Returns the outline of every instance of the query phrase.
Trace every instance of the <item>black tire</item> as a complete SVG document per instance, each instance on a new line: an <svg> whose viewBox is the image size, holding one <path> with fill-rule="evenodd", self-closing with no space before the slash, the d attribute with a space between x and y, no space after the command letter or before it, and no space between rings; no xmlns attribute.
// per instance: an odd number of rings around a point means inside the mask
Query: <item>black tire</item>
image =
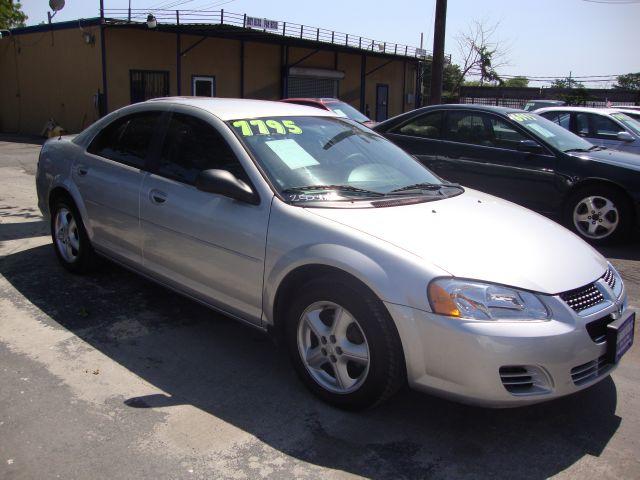
<svg viewBox="0 0 640 480"><path fill-rule="evenodd" d="M360 410L381 404L395 393L405 383L406 373L402 347L397 330L388 312L381 301L365 287L347 279L336 276L326 276L310 281L301 286L292 296L292 300L287 311L285 330L286 343L294 367L305 385L317 396L331 405L348 410ZM350 312L357 322L366 338L369 350L369 369L360 386L354 391L347 393L335 393L320 385L309 372L298 349L298 326L306 309L317 302L330 302L340 305Z"/></svg>
<svg viewBox="0 0 640 480"><path fill-rule="evenodd" d="M58 259L64 268L73 273L78 274L82 274L87 273L94 269L97 264L98 258L90 242L80 215L73 201L68 196L62 196L57 198L52 202L51 211L51 221L50 226L53 245L54 250ZM78 253L72 261L71 261L64 256L59 247L56 236L56 218L58 214L62 209L66 210L75 222L74 236L77 240L79 245L79 249L73 249Z"/></svg>
<svg viewBox="0 0 640 480"><path fill-rule="evenodd" d="M605 245L618 243L628 239L632 230L634 217L632 206L627 198L618 189L605 185L596 185L577 190L569 196L565 204L563 221L567 227L586 241L594 245ZM583 230L590 225L586 222L574 222L574 212L581 207L584 213L586 206L582 201L590 196L611 201L617 211L617 216L612 211L608 215L608 219L617 218L617 226L608 233L604 234L602 227L592 236ZM595 217L587 220L593 222L601 222L602 219Z"/></svg>

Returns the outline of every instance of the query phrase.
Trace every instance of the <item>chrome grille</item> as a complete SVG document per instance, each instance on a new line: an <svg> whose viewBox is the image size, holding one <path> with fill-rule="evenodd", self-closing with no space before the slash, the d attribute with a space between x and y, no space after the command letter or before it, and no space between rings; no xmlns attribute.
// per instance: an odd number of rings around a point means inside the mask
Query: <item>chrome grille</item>
<svg viewBox="0 0 640 480"><path fill-rule="evenodd" d="M572 308L574 311L579 312L586 309L604 302L604 297L594 284L589 284L587 286L561 293L560 298L566 302L568 306Z"/></svg>
<svg viewBox="0 0 640 480"><path fill-rule="evenodd" d="M609 287L613 290L616 284L616 281L615 276L612 269L608 268L602 278L607 283Z"/></svg>
<svg viewBox="0 0 640 480"><path fill-rule="evenodd" d="M597 359L575 367L571 371L571 376L573 381L576 386L580 386L593 380L606 373L610 369L610 365L606 361L605 356L602 356Z"/></svg>

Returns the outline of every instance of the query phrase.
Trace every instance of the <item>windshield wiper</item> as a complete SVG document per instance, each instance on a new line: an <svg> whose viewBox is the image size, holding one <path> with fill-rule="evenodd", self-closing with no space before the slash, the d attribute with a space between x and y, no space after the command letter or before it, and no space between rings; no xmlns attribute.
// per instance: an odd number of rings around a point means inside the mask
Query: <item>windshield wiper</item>
<svg viewBox="0 0 640 480"><path fill-rule="evenodd" d="M598 149L603 149L607 147L603 147L596 145L592 145L591 147L587 148L575 148L564 150L565 153L572 152L587 152L592 151Z"/></svg>
<svg viewBox="0 0 640 480"><path fill-rule="evenodd" d="M282 190L282 193L294 193L317 190L334 190L348 192L365 194L373 196L385 196L385 194L381 192L372 191L356 187L349 185L309 185L307 186L302 186L292 187Z"/></svg>
<svg viewBox="0 0 640 480"><path fill-rule="evenodd" d="M421 190L436 191L446 187L449 187L462 189L464 188L457 184L443 183L439 184L429 183L418 183L395 189L388 193L391 194L401 193L413 190Z"/></svg>

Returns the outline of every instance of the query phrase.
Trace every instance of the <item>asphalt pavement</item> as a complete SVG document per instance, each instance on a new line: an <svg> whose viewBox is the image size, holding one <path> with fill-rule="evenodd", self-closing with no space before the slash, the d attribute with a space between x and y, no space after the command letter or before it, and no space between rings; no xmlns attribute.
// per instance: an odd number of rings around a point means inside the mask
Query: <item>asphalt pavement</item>
<svg viewBox="0 0 640 480"><path fill-rule="evenodd" d="M405 389L380 408L356 414L335 410L312 397L298 381L284 353L269 338L110 263L88 277L75 276L62 269L56 261L46 225L37 209L34 179L39 139L2 136L0 140L0 479L121 479L140 478L169 479L372 478L376 479L563 478L640 478L640 348L635 344L613 375L590 389L556 401L519 409L495 410L469 407ZM633 309L640 310L640 241L603 251L625 278Z"/></svg>

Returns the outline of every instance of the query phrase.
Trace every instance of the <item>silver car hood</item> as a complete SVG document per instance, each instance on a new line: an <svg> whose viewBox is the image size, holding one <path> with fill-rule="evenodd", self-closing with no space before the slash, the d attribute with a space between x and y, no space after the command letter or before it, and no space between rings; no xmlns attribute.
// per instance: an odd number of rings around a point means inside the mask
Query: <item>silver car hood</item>
<svg viewBox="0 0 640 480"><path fill-rule="evenodd" d="M307 208L310 212L378 238L409 252L457 277L488 281L543 293L554 294L584 286L603 275L608 265L604 257L573 233L545 217L510 202L468 188L464 194L448 199L410 205L378 208Z"/></svg>

